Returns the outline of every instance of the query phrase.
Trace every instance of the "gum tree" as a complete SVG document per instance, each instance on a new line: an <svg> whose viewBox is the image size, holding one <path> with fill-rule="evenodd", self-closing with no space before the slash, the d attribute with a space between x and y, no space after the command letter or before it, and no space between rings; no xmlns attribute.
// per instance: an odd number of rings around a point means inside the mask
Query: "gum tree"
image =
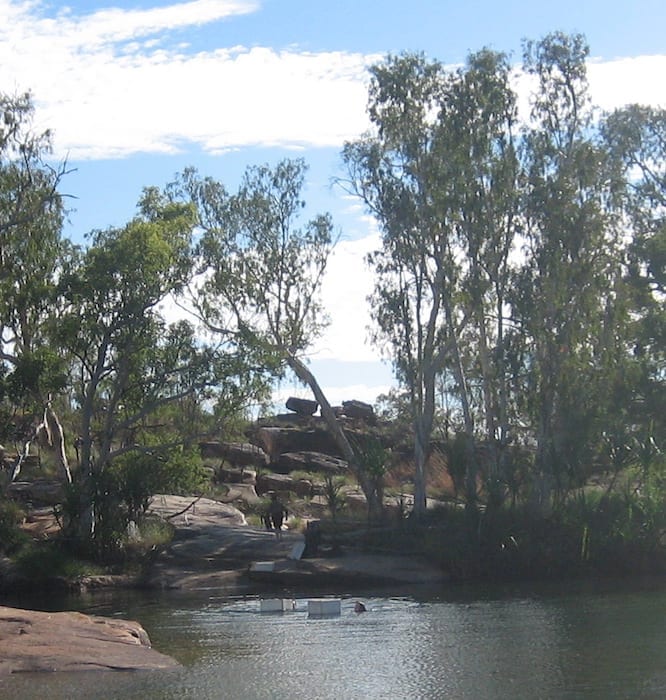
<svg viewBox="0 0 666 700"><path fill-rule="evenodd" d="M64 197L58 190L67 171L65 162L54 168L49 162L51 150L51 132L35 133L32 127L34 108L30 93L14 96L0 95L0 357L5 371L4 392L8 408L15 418L7 417L7 425L28 418L29 425L19 428L19 455L11 478L17 478L32 441L39 435L44 435L53 449L62 478L69 481L70 475L63 439L63 432L53 405L64 384L64 363L50 342L57 305L55 286L64 261L69 257L69 245L60 237L65 214Z"/></svg>
<svg viewBox="0 0 666 700"><path fill-rule="evenodd" d="M244 356L278 376L289 370L312 391L327 425L366 496L370 514L374 517L382 511L381 495L343 431L324 392L307 364L306 353L328 322L320 297L321 286L333 244L333 225L329 214L320 214L302 223L301 216L305 203L302 198L306 166L302 160L284 160L273 166L248 167L237 193L229 194L221 184L209 178L201 178L193 171L188 171L169 189L173 198L185 198L196 205L201 236L197 250L200 284L195 300L197 312L209 331L226 342L232 342Z"/></svg>
<svg viewBox="0 0 666 700"><path fill-rule="evenodd" d="M515 108L506 57L486 50L470 56L465 68L452 72L420 55L391 56L371 70L368 110L373 126L372 132L344 147L343 156L350 177L342 184L365 203L382 230L382 248L367 258L377 277L371 301L376 343L388 349L397 377L409 392L414 432L415 480L415 513L423 514L426 504L426 476L429 446L435 414L436 381L446 370L453 375L468 446L466 462L466 497L471 510L475 508L477 476L475 448L475 414L482 415L490 439L495 440L496 386L503 386L502 370L492 367L488 326L489 304L497 314L495 335L502 333L503 301L515 206L515 156L511 134ZM469 370L465 365L463 332L477 336L482 347L481 368L484 400L478 405L468 386ZM505 410L501 419L506 426Z"/></svg>
<svg viewBox="0 0 666 700"><path fill-rule="evenodd" d="M622 258L617 215L609 185L612 180L607 153L594 138L595 129L589 101L585 61L589 51L583 36L555 33L538 42L525 43L524 69L538 82L532 101L531 122L524 139L523 162L525 170L525 261L512 294L513 311L525 349L522 406L533 432L536 446L532 502L540 508L547 508L583 480L604 426L604 387L613 381L613 355L608 352L623 323L616 300L621 293Z"/></svg>
<svg viewBox="0 0 666 700"><path fill-rule="evenodd" d="M191 267L190 244L194 215L188 206L156 203L147 195L141 203L141 213L124 227L94 232L81 260L63 275L60 286L65 306L59 325L59 341L72 357L74 394L77 418L79 467L76 476L74 501L67 505L70 525L82 543L90 544L98 553L108 546L115 514L109 506L115 496L109 489L107 478L114 464L132 455L143 464L167 459L186 444L186 437L171 433L162 422L165 408L195 394L201 401L212 397L212 387L218 383L216 356L198 343L192 325L185 322L168 323L159 307L168 294L176 292L187 281Z"/></svg>

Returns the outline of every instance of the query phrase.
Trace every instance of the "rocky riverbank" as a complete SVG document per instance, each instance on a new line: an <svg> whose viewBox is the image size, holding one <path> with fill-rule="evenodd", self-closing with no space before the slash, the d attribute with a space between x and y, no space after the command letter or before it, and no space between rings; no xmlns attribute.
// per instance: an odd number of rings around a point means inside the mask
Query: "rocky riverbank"
<svg viewBox="0 0 666 700"><path fill-rule="evenodd" d="M411 585L444 583L448 579L441 569L416 557L380 555L344 547L333 556L318 556L301 559L297 555L305 539L300 532L285 530L279 539L271 532L248 525L241 511L230 505L201 498L186 512L173 517L193 500L174 496L156 496L150 509L163 517L169 517L175 531L173 543L156 560L144 584L151 587L190 590L217 587L233 592L245 590L254 583L320 587L339 586L347 588L383 585ZM266 566L253 566L259 562Z"/></svg>
<svg viewBox="0 0 666 700"><path fill-rule="evenodd" d="M151 648L150 641L143 627L137 622L93 616L72 612L48 613L0 606L0 675L22 672L84 671L97 670L122 670L126 671L168 669L178 665L175 660Z"/></svg>

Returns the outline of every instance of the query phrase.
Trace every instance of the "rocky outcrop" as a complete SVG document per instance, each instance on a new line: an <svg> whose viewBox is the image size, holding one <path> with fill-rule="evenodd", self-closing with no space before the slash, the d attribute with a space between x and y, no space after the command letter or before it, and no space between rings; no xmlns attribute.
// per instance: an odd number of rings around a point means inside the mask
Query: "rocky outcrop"
<svg viewBox="0 0 666 700"><path fill-rule="evenodd" d="M346 461L319 452L307 451L300 452L289 452L279 455L278 459L274 466L275 472L287 474L293 471L302 471L315 472L327 475L336 475L343 474L348 471L348 466Z"/></svg>
<svg viewBox="0 0 666 700"><path fill-rule="evenodd" d="M337 445L328 431L323 427L297 427L267 426L258 428L254 437L254 442L260 446L269 456L271 463L276 462L280 455L287 452L293 452L316 451L336 456L341 456Z"/></svg>
<svg viewBox="0 0 666 700"><path fill-rule="evenodd" d="M175 660L151 648L150 641L143 627L137 622L86 615L74 612L47 613L0 606L0 675L21 672L115 670L150 670L171 668L178 665Z"/></svg>
<svg viewBox="0 0 666 700"><path fill-rule="evenodd" d="M249 466L256 467L265 467L268 463L269 459L265 451L258 446L249 443L229 442L203 442L199 445L202 459L219 459L231 465L239 467Z"/></svg>

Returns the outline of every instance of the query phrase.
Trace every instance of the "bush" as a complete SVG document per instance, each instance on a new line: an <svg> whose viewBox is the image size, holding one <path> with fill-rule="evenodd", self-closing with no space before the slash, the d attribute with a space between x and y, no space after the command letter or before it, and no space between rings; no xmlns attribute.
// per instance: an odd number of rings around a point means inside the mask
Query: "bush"
<svg viewBox="0 0 666 700"><path fill-rule="evenodd" d="M32 543L22 548L14 558L19 572L33 583L39 583L51 578L60 577L71 579L86 575L92 575L102 573L101 569L97 566L74 556L57 542L49 542L47 543Z"/></svg>
<svg viewBox="0 0 666 700"><path fill-rule="evenodd" d="M28 535L22 530L20 526L25 516L23 509L13 501L2 499L0 502L0 551L6 554L12 554L22 546L29 541Z"/></svg>

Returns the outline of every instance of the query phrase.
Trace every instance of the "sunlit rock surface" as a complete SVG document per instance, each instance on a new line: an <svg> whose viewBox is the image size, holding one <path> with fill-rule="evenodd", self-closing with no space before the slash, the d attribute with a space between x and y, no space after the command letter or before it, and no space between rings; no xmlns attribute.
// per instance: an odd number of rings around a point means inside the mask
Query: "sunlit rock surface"
<svg viewBox="0 0 666 700"><path fill-rule="evenodd" d="M148 636L142 626L137 622L93 616L72 612L48 613L0 606L0 675L21 672L103 670L150 670L171 668L178 665L175 660L151 648Z"/></svg>

